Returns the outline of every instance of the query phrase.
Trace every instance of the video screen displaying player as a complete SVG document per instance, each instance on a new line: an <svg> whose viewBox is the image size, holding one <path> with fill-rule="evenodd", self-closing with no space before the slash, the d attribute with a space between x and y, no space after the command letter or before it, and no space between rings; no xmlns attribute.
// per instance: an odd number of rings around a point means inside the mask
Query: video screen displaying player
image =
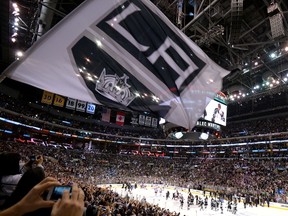
<svg viewBox="0 0 288 216"><path fill-rule="evenodd" d="M226 126L226 120L227 110L227 106L218 102L214 100L211 100L209 104L207 106L204 112L204 116L203 114L204 119L221 125Z"/></svg>

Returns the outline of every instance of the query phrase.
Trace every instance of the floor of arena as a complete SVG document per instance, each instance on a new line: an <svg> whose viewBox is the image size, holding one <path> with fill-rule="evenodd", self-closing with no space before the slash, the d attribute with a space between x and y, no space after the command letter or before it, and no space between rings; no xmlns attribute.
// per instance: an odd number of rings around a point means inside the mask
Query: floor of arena
<svg viewBox="0 0 288 216"><path fill-rule="evenodd" d="M224 216L228 215L251 216L273 216L271 215L283 216L288 214L287 210L257 206L259 207L247 207L245 210L243 203L238 203L237 210L236 214L232 214L232 212L227 212L227 203L224 203L223 207L224 207L222 215L220 210L215 211L210 209L210 202L207 208L201 211L199 206L195 205L190 206L189 211L187 208L187 196L188 196L187 192L182 192L184 199L184 205L182 209L180 207L180 200L171 200L172 194L175 190L169 189L170 193L170 198L166 201L165 195L168 189L164 189L160 195L159 191L156 196L153 188L141 188L133 189L131 193L129 193L120 187L112 185L112 190L124 197L128 195L131 199L132 198L139 200L143 199L144 196L147 202L154 204L158 204L160 207L168 209L171 211L180 212L180 216L216 216L220 215Z"/></svg>

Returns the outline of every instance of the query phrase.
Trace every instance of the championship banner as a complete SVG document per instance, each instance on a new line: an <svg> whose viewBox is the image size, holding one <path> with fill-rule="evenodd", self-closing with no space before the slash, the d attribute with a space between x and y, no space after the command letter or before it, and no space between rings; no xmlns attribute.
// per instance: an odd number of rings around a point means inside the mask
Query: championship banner
<svg viewBox="0 0 288 216"><path fill-rule="evenodd" d="M150 116L146 116L145 122L145 126L146 126L150 127L151 125L151 117Z"/></svg>
<svg viewBox="0 0 288 216"><path fill-rule="evenodd" d="M46 91L43 91L42 100L41 98L41 103L45 103L46 104L51 105L53 101L53 98L54 94L50 92Z"/></svg>
<svg viewBox="0 0 288 216"><path fill-rule="evenodd" d="M134 117L132 117L131 120L130 124L131 123L133 125L138 125L138 118Z"/></svg>
<svg viewBox="0 0 288 216"><path fill-rule="evenodd" d="M158 124L158 118L152 118L152 125L151 126L155 128L157 128Z"/></svg>
<svg viewBox="0 0 288 216"><path fill-rule="evenodd" d="M78 99L76 106L76 111L85 112L86 108L86 106L87 102L79 100Z"/></svg>
<svg viewBox="0 0 288 216"><path fill-rule="evenodd" d="M80 100L125 110L129 109L140 112L148 112L157 113L168 121L184 127L191 130L211 99L213 99L222 86L222 78L229 73L213 62L195 43L169 21L167 17L150 1L144 0L91 0L84 2L76 9L39 40L26 52L24 57L7 69L4 74L10 78L61 95Z"/></svg>
<svg viewBox="0 0 288 216"><path fill-rule="evenodd" d="M139 125L145 125L145 115L139 115Z"/></svg>
<svg viewBox="0 0 288 216"><path fill-rule="evenodd" d="M75 110L76 106L76 101L78 100L71 98L67 98L66 107L68 109L70 109Z"/></svg>
<svg viewBox="0 0 288 216"><path fill-rule="evenodd" d="M60 107L64 107L65 98L56 94L54 98L54 100L53 105L56 106Z"/></svg>

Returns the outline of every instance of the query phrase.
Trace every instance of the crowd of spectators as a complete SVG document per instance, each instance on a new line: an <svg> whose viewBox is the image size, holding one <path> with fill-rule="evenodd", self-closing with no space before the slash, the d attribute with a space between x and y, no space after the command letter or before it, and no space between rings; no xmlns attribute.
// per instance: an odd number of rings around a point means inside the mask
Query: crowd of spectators
<svg viewBox="0 0 288 216"><path fill-rule="evenodd" d="M165 138L164 132L160 129L155 129L137 126L128 126L121 127L111 123L103 122L94 118L92 114L85 117L81 116L76 113L72 114L65 113L64 111L58 110L51 106L35 104L24 100L17 100L14 98L1 93L0 94L1 98L0 107L6 110L15 112L21 115L20 121L28 121L21 117L28 117L31 123L31 118L35 120L34 125L41 127L47 127L47 122L56 125L62 126L62 130L65 127L68 131L71 128L77 128L77 130L82 130L91 131L97 133L102 139L104 134L110 136L111 140L113 136L124 137L129 137L162 139ZM257 135L282 132L287 132L288 124L285 116L278 117L250 119L245 121L231 122L228 121L228 126L222 128L221 134L224 138L252 135ZM9 116L11 117L15 119L15 116ZM3 117L4 113L1 114Z"/></svg>
<svg viewBox="0 0 288 216"><path fill-rule="evenodd" d="M0 117L19 122L26 125L38 127L47 131L51 130L65 134L82 136L83 140L78 142L89 142L83 138L87 136L93 139L93 144L104 147L103 140L107 143L111 143L108 152L119 153L119 150L125 148L123 143L136 145L141 143L140 151L136 146L139 154L144 151L154 152L154 150L169 156L177 154L177 156L187 156L187 152L194 153L188 157L197 157L232 158L230 157L238 158L240 153L243 155L251 157L285 157L287 153L285 142L281 142L277 143L276 140L283 140L288 138L288 134L280 132L276 135L271 133L259 135L221 139L218 139L206 141L178 141L166 139L159 140L153 139L148 139L137 137L124 137L117 134L113 135L103 133L93 132L87 135L83 131L76 128L64 126L26 116L23 114L13 113L7 110L3 110L0 113ZM16 129L14 126L8 126L15 129L14 134L14 138L18 138L17 134L21 135L30 133L30 128L26 128L18 125ZM267 119L264 121L259 121L257 125L267 125L267 122L276 121L275 119ZM7 127L7 123L1 121L0 125L3 128ZM54 140L49 135L45 134L46 140ZM127 153L131 153L132 149L128 145ZM156 146L158 147L153 150L152 146ZM238 128L236 123L234 128ZM228 127L232 130L234 127ZM96 141L100 138L102 141ZM284 127L287 123L283 123ZM258 144L252 144L256 142Z"/></svg>
<svg viewBox="0 0 288 216"><path fill-rule="evenodd" d="M106 188L96 187L100 184L122 184L126 182L137 182L137 184L159 184L198 189L222 193L228 197L236 194L243 197L248 196L260 197L271 201L287 203L288 181L286 177L288 168L287 155L287 147L285 142L271 143L270 140L284 140L288 135L282 134L275 136L270 134L287 131L287 123L285 118L276 117L246 122L237 123L223 131L223 135L228 138L222 140L200 141L192 146L180 148L170 146L177 143L175 141L151 139L156 138L162 139L164 134L160 130L137 128L131 129L108 125L92 119L84 118L80 121L74 121L70 118L63 118L61 114L56 115L48 110L40 110L7 96L1 95L4 99L0 101L1 112L0 116L24 124L38 127L42 129L59 131L65 133L82 135L81 130L93 131L89 136L104 139L110 141L124 141L128 143L139 142L142 136L141 144L158 144L157 150L165 153L172 152L169 156L161 157L125 154L119 154L119 146L113 143L117 147L117 151L109 151L109 148L104 151L89 151L85 148L70 150L10 141L4 141L0 143L0 152L12 152L19 153L24 161L29 161L29 155L43 155L45 175L56 179L63 184L75 181L84 191L87 210L97 215L159 215L174 216L178 213L163 209L155 205L129 199L129 197L124 198ZM188 141L183 141L176 144L189 145L194 143ZM246 138L238 138L234 140L228 137L246 135ZM60 123L67 120L73 124L69 126ZM187 151L195 152L194 156L187 156ZM243 144L226 145L237 141ZM260 140L264 143L250 144ZM262 153L255 153L260 149Z"/></svg>
<svg viewBox="0 0 288 216"><path fill-rule="evenodd" d="M9 142L2 142L0 145L1 152L14 152L20 153L22 161L29 161L31 155L44 155L44 163L43 163L46 176L53 177L63 184L66 185L71 182L77 183L85 192L87 211L95 211L98 213L89 215L162 215L171 216L178 215L174 212L172 213L155 205L141 202L121 197L116 193L104 188L97 187L96 184L103 183L112 183L114 181L119 183L129 179L125 177L122 179L120 175L114 178L109 180L109 176L113 176L112 170L117 168L117 164L111 164L107 161L112 160L113 156L111 155L88 153L84 153L78 150L73 150L69 151L64 149L48 148L43 146L39 146Z"/></svg>
<svg viewBox="0 0 288 216"><path fill-rule="evenodd" d="M139 142L147 144L151 143L155 144L159 144L174 145L206 145L208 146L212 144L224 144L242 141L245 142L250 142L254 140L263 141L271 140L277 138L283 139L288 137L287 134L287 124L285 118L277 118L257 120L257 124L242 123L236 124L238 123L232 124L235 126L229 126L223 129L222 134L227 138L221 139L217 139L205 141L206 140L195 140L197 141L183 140L159 139L144 138L140 136L136 136L139 131L131 130L125 135L130 134L131 136L121 136L126 133L126 129L123 129L123 134L119 128L117 132L109 127L104 130L108 130L112 129L110 133L104 133L104 131L99 132L96 126L96 130L87 131L77 128L70 126L65 126L47 121L41 120L34 117L30 117L20 113L12 112L9 110L0 108L1 110L0 117L15 121L30 126L34 126L44 130L50 130L62 133L63 134L78 135L76 136L88 137L96 139L107 140L111 141L118 142L134 143ZM272 122L276 122L278 125L282 125L280 130L273 129L273 125ZM246 128L242 130L246 132L250 130L251 134L245 133L246 136L243 136L239 131L241 127ZM258 131L263 127L262 134L256 134L252 133L254 129L254 131ZM149 134L153 134L149 129L147 132ZM19 126L17 130L25 128ZM231 152L236 149L231 148ZM253 126L250 125L254 125L256 128L255 130ZM143 134L145 134L145 130L143 130ZM277 137L274 133L278 133ZM221 150L225 150L224 146ZM0 124L4 123L1 120ZM268 131L264 131L265 128ZM156 137L158 136L154 134ZM132 137L133 132L134 134ZM252 147L249 148L253 149Z"/></svg>
<svg viewBox="0 0 288 216"><path fill-rule="evenodd" d="M271 133L288 132L288 128L287 117L285 116L280 116L282 117L261 118L261 119L241 121L242 122L234 122L228 123L227 127L223 127L223 136L228 137L236 136L253 135L258 135Z"/></svg>
<svg viewBox="0 0 288 216"><path fill-rule="evenodd" d="M202 189L214 191L221 191L230 194L236 194L243 197L245 193L255 196L263 196L268 197L272 201L278 201L287 202L286 197L286 193L288 189L287 172L288 163L286 158L246 159L241 158L225 159L201 158L195 159L179 158L147 157L136 155L127 155L98 153L80 150L70 150L51 148L9 142L7 143L2 143L0 147L1 152L18 152L25 157L22 159L27 160L27 155L44 155L45 160L44 165L46 174L57 179L61 182L77 181L81 185L93 194L102 189L95 187L96 184L110 184L128 182L171 185L189 188ZM95 204L95 196L90 193L88 201ZM278 191L284 191L284 194L279 194ZM108 204L111 208L112 201Z"/></svg>

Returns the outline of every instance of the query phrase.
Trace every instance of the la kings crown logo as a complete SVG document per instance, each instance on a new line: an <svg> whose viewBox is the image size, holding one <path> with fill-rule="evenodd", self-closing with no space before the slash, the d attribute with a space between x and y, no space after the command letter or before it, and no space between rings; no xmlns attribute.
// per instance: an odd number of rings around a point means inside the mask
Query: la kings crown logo
<svg viewBox="0 0 288 216"><path fill-rule="evenodd" d="M131 86L126 81L130 78L125 74L124 73L122 77L120 77L116 74L112 75L106 75L106 69L104 68L99 78L96 82L96 85L95 90L100 94L116 102L123 104L124 106L128 106L135 98L135 96L131 93L130 88Z"/></svg>

